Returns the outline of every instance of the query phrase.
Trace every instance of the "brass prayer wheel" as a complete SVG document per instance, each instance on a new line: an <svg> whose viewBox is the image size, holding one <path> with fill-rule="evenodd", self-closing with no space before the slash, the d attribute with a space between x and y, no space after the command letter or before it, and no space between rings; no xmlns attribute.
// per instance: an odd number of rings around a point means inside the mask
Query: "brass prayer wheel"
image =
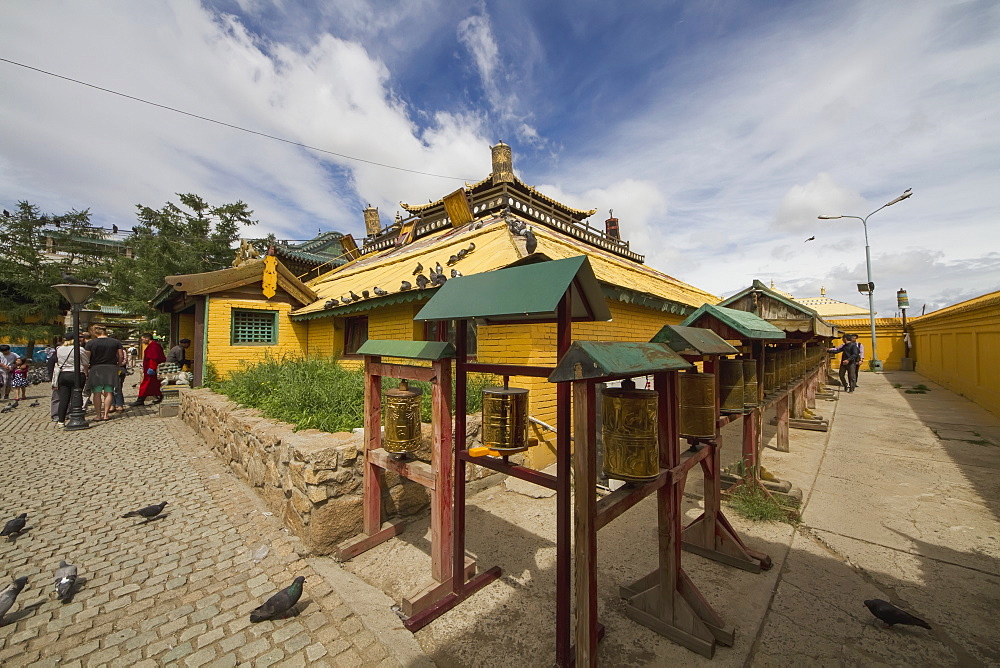
<svg viewBox="0 0 1000 668"><path fill-rule="evenodd" d="M770 393L775 391L777 387L777 351L772 348L767 348L764 352L764 389L765 393Z"/></svg>
<svg viewBox="0 0 1000 668"><path fill-rule="evenodd" d="M720 408L720 412L727 413L742 412L744 405L744 389L743 360L726 359L719 359Z"/></svg>
<svg viewBox="0 0 1000 668"><path fill-rule="evenodd" d="M409 389L406 380L402 380L397 388L389 389L384 392L384 416L385 436L382 441L383 449L391 453L404 453L416 451L422 443L421 426L421 405L422 389Z"/></svg>
<svg viewBox="0 0 1000 668"><path fill-rule="evenodd" d="M657 411L658 392L650 390L636 390L633 381L625 380L620 388L607 388L602 393L602 414L603 470L606 477L627 481L641 482L655 479L659 474Z"/></svg>
<svg viewBox="0 0 1000 668"><path fill-rule="evenodd" d="M744 389L743 393L744 397L744 408L749 409L758 406L758 389L757 360L751 359L742 360L743 369Z"/></svg>
<svg viewBox="0 0 1000 668"><path fill-rule="evenodd" d="M715 394L715 375L708 373L684 373L679 376L679 435L688 438L714 438L716 433Z"/></svg>
<svg viewBox="0 0 1000 668"><path fill-rule="evenodd" d="M482 441L484 446L502 453L519 452L528 448L528 390L523 388L488 387L483 389L482 400Z"/></svg>

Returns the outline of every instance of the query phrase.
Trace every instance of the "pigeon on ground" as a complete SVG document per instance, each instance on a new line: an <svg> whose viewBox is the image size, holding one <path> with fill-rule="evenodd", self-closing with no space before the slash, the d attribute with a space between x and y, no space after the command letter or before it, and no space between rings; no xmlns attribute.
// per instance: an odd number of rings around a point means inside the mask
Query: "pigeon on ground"
<svg viewBox="0 0 1000 668"><path fill-rule="evenodd" d="M920 626L927 629L933 628L927 622L905 611L886 601L879 599L873 599L869 600L865 600L864 604L876 618L880 620L889 628L897 624Z"/></svg>
<svg viewBox="0 0 1000 668"><path fill-rule="evenodd" d="M0 532L0 536L12 537L22 531L26 524L27 514L22 512L19 516L6 522L5 526Z"/></svg>
<svg viewBox="0 0 1000 668"><path fill-rule="evenodd" d="M12 410L10 406L8 406L1 409L0 408L0 413L5 414L11 412L11 410Z"/></svg>
<svg viewBox="0 0 1000 668"><path fill-rule="evenodd" d="M55 572L55 586L57 599L61 601L68 601L70 597L77 578L77 566L69 564L62 560Z"/></svg>
<svg viewBox="0 0 1000 668"><path fill-rule="evenodd" d="M530 226L525 230L524 235L526 242L526 250L528 254L533 254L537 247L537 240Z"/></svg>
<svg viewBox="0 0 1000 668"><path fill-rule="evenodd" d="M136 517L153 518L160 514L160 513L167 504L167 502L165 501L159 504L147 506L137 510L129 512L122 516L123 518Z"/></svg>
<svg viewBox="0 0 1000 668"><path fill-rule="evenodd" d="M424 268L423 268L422 264L418 262L418 263L414 270L412 275L416 276L417 275L421 274Z"/></svg>
<svg viewBox="0 0 1000 668"><path fill-rule="evenodd" d="M15 400L8 405L12 409L17 409L19 405L19 400Z"/></svg>
<svg viewBox="0 0 1000 668"><path fill-rule="evenodd" d="M400 291L407 291L411 289L412 289L412 284L408 281L403 280L401 284Z"/></svg>
<svg viewBox="0 0 1000 668"><path fill-rule="evenodd" d="M36 407L40 405L40 403L38 400L34 400L33 402L29 404L29 407Z"/></svg>
<svg viewBox="0 0 1000 668"><path fill-rule="evenodd" d="M286 617L288 612L298 601L302 594L303 589L302 585L305 580L304 576L297 576L291 585L272 596L262 605L250 613L250 622L259 622L280 617Z"/></svg>
<svg viewBox="0 0 1000 668"><path fill-rule="evenodd" d="M429 283L430 285L430 280L422 274L421 274L416 277L416 282L419 289L424 289Z"/></svg>
<svg viewBox="0 0 1000 668"><path fill-rule="evenodd" d="M16 599L26 584L29 579L25 576L13 580L13 582L0 592L0 625L3 625L3 617L8 610L12 607Z"/></svg>
<svg viewBox="0 0 1000 668"><path fill-rule="evenodd" d="M373 287L373 291L376 296L384 296L388 294L388 292L379 288L377 286Z"/></svg>

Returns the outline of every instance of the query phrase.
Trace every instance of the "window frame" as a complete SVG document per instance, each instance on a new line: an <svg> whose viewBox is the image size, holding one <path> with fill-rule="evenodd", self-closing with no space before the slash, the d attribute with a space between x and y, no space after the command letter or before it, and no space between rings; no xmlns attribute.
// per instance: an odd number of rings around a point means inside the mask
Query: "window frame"
<svg viewBox="0 0 1000 668"><path fill-rule="evenodd" d="M352 316L343 318L344 343L343 344L343 358L354 359L359 359L363 357L355 352L363 343L369 339L369 320L368 316ZM355 330L360 327L362 320L364 325L364 339L358 343L354 351L349 352L348 347Z"/></svg>
<svg viewBox="0 0 1000 668"><path fill-rule="evenodd" d="M275 310L232 307L230 319L231 323L231 329L230 346L251 346L253 347L278 345L279 331L278 321L279 311ZM262 341L237 341L236 337L237 333L237 325L236 321L239 314L270 314L271 318L271 340L266 342Z"/></svg>
<svg viewBox="0 0 1000 668"><path fill-rule="evenodd" d="M434 321L427 321L425 324L425 340L432 341L445 341L450 343L454 346L456 342L454 320L445 321L439 320ZM467 357L470 360L476 360L478 349L478 324L475 319L466 319L467 325L467 346L468 344ZM444 327L442 333L442 324Z"/></svg>

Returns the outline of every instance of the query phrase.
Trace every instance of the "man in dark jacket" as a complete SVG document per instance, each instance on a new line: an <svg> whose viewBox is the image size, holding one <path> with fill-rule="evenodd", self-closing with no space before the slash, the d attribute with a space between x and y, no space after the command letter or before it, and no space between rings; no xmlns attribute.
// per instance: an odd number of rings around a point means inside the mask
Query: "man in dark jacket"
<svg viewBox="0 0 1000 668"><path fill-rule="evenodd" d="M841 352L841 359L839 373L840 380L842 388L847 390L849 393L854 391L857 386L857 379L861 356L859 344L856 341L856 335L845 334L843 339L844 343L840 346L828 349L828 352Z"/></svg>

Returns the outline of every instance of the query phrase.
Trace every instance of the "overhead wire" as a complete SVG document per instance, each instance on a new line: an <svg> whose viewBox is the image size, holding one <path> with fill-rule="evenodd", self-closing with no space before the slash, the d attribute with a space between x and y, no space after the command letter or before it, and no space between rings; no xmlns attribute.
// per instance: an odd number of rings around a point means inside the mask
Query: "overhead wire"
<svg viewBox="0 0 1000 668"><path fill-rule="evenodd" d="M42 69L5 58L0 57L0 62L4 62L43 74L91 88L107 93L197 119L306 149L339 157L344 159L409 173L420 175L466 182L477 180L460 177L438 174L392 165L341 153L309 145L211 118L127 94Z"/></svg>

